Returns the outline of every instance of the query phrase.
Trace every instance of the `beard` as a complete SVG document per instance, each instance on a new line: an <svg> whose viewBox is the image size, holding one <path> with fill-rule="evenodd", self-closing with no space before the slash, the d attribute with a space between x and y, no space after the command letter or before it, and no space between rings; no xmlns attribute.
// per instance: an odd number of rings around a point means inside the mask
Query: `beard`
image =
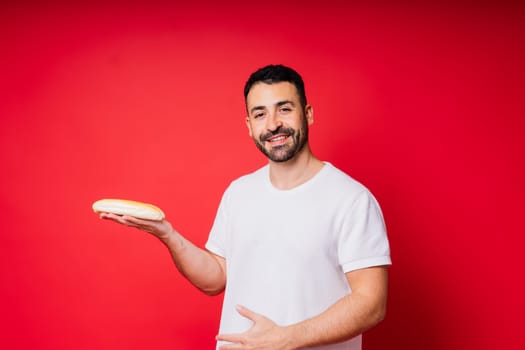
<svg viewBox="0 0 525 350"><path fill-rule="evenodd" d="M287 128L282 126L279 127L274 131L266 133L260 135L258 139L254 137L254 141L258 149L270 160L276 162L285 162L291 159L303 149L308 140L308 126L306 118L303 116L300 129ZM285 135L292 139L292 144L287 143L282 145L275 146L268 149L265 146L265 141L278 134Z"/></svg>

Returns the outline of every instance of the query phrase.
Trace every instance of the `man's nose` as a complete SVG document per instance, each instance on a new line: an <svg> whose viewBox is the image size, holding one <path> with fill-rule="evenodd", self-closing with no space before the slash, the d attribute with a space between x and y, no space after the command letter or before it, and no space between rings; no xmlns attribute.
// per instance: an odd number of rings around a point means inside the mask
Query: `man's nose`
<svg viewBox="0 0 525 350"><path fill-rule="evenodd" d="M276 130L280 127L282 126L282 122L278 115L276 113L272 113L268 115L266 126L267 130L271 131L275 131Z"/></svg>

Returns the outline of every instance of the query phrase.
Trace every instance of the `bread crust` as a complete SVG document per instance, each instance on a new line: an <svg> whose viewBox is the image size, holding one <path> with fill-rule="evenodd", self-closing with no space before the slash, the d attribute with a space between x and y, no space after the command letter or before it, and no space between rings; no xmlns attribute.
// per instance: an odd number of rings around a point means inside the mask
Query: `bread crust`
<svg viewBox="0 0 525 350"><path fill-rule="evenodd" d="M137 201L121 199L102 199L93 203L92 208L97 213L111 213L119 215L126 215L136 217L142 219L160 221L165 218L163 211L158 207L154 205Z"/></svg>

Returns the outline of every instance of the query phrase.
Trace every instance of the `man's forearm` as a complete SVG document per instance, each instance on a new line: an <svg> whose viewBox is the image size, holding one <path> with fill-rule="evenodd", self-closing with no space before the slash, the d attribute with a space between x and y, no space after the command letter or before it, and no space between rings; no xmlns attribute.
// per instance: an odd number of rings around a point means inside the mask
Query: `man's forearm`
<svg viewBox="0 0 525 350"><path fill-rule="evenodd" d="M357 295L353 295L353 298L347 297L343 298L323 313L316 317L309 319L297 324L287 327L293 344L292 349L300 349L305 347L336 343L351 339L377 324L384 318L384 311L379 309L375 310L365 305L359 305L364 303Z"/></svg>
<svg viewBox="0 0 525 350"><path fill-rule="evenodd" d="M317 316L299 323L284 328L291 339L292 349L298 349L306 347L341 342L352 338L362 333L377 324L384 318L386 310L387 280L387 271L385 267L379 267L367 272L377 275L372 278L376 281L375 286L366 284L364 288L358 289L351 294L339 300L324 312Z"/></svg>
<svg viewBox="0 0 525 350"><path fill-rule="evenodd" d="M226 277L223 264L218 261L219 257L213 256L213 254L196 246L181 235L176 232L161 240L168 248L175 264L177 268L192 284L205 293L209 295L214 295L218 294L224 290Z"/></svg>

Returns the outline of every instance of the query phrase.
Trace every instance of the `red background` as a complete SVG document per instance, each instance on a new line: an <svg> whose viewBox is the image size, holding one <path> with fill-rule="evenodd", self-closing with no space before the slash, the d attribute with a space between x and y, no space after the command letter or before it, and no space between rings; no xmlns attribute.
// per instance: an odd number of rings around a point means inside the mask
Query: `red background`
<svg viewBox="0 0 525 350"><path fill-rule="evenodd" d="M264 164L244 126L243 84L253 70L269 63L287 63L303 75L316 118L310 134L313 151L367 185L380 201L387 221L393 258L387 319L364 337L365 349L524 349L522 332L524 305L522 281L524 166L524 107L525 17L522 7L494 1L468 5L435 4L371 5L322 2L267 2L262 5L166 4L147 2L80 5L3 4L0 8L0 167L0 347L25 349L211 349L218 325L221 297L204 297L176 273L166 249L152 236L100 220L91 211L91 202L104 197L122 197L154 203L163 208L169 220L198 246L205 243L221 194L231 180Z"/></svg>

